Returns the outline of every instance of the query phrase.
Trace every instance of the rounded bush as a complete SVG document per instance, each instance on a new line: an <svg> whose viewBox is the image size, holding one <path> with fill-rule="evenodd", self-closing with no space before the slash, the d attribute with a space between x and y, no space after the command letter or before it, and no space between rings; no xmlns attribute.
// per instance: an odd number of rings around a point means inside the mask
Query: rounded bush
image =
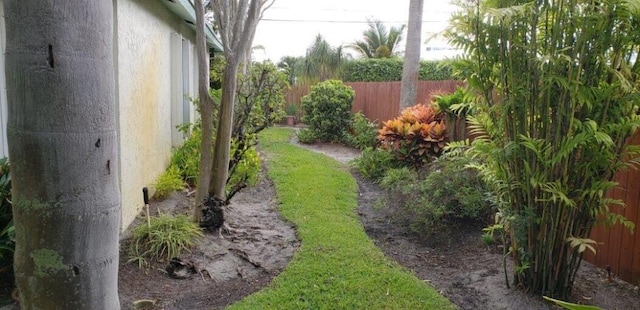
<svg viewBox="0 0 640 310"><path fill-rule="evenodd" d="M311 92L300 100L304 111L303 122L309 126L309 130L313 132L319 141L342 141L346 132L349 128L351 120L351 109L355 93L353 89L338 80L329 80L319 83L311 87Z"/></svg>

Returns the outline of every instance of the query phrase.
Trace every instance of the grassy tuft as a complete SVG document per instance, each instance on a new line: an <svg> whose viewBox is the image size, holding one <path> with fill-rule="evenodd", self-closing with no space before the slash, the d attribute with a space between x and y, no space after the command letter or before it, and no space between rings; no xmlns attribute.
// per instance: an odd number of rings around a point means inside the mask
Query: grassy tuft
<svg viewBox="0 0 640 310"><path fill-rule="evenodd" d="M185 215L175 216L160 214L159 216L151 218L149 226L145 223L138 226L133 230L133 239L130 245L130 262L137 261L141 266L146 259L161 260L179 256L182 252L187 251L194 246L196 241L203 235L200 227L192 221L191 217Z"/></svg>
<svg viewBox="0 0 640 310"><path fill-rule="evenodd" d="M260 137L261 145L267 156L268 173L275 185L283 216L296 225L302 244L289 266L265 289L231 306L230 309L451 309L456 308L450 302L410 272L386 258L367 236L355 212L357 204L357 184L343 165L327 157L293 145L288 142L293 131L285 128L273 128L263 132Z"/></svg>
<svg viewBox="0 0 640 310"><path fill-rule="evenodd" d="M163 199L167 197L172 193L176 191L180 190L184 188L184 183L181 177L179 169L175 166L170 166L167 170L160 175L154 184L155 191L154 197L159 199Z"/></svg>

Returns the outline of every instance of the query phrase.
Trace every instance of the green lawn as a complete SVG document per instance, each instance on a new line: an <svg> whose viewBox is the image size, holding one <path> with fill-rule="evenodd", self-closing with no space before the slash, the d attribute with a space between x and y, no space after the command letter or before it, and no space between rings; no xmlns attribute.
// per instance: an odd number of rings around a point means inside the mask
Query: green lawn
<svg viewBox="0 0 640 310"><path fill-rule="evenodd" d="M283 216L296 225L301 246L289 265L267 288L233 305L229 309L455 309L454 305L410 272L386 258L367 236L355 212L357 205L357 184L344 165L323 155L309 151L288 142L293 130L284 128L270 128L260 135L260 148L266 153L268 172L275 185Z"/></svg>

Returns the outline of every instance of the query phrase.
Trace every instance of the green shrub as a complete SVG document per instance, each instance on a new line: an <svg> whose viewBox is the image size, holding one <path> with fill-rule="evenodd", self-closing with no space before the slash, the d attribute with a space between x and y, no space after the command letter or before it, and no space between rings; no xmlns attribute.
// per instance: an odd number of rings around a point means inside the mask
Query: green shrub
<svg viewBox="0 0 640 310"><path fill-rule="evenodd" d="M232 140L231 150L231 154L237 155L237 163L230 168L230 177L226 184L227 194L234 192L248 186L253 186L258 183L261 169L261 161L258 153L256 149L253 145L247 146L240 145L237 140Z"/></svg>
<svg viewBox="0 0 640 310"><path fill-rule="evenodd" d="M411 220L411 228L418 233L425 233L433 231L458 220L468 220L482 222L487 220L494 209L490 190L475 170L467 167L471 163L469 159L462 157L447 156L441 158L430 164L425 177L421 177L419 172L406 167L387 171L380 183L383 188L388 190L395 201L401 201Z"/></svg>
<svg viewBox="0 0 640 310"><path fill-rule="evenodd" d="M132 234L132 238L129 251L130 261L135 261L142 262L146 259L157 260L168 260L179 255L185 251L189 251L203 234L200 227L192 221L191 217L185 215L175 216L160 214L159 216L150 218L150 225L144 223L134 228Z"/></svg>
<svg viewBox="0 0 640 310"><path fill-rule="evenodd" d="M367 147L362 151L361 155L351 162L351 166L357 170L361 175L367 179L377 182L382 178L389 169L394 168L396 162L393 155L388 151L381 149L375 149L371 147Z"/></svg>
<svg viewBox="0 0 640 310"><path fill-rule="evenodd" d="M371 59L367 58L361 60L351 61L345 64L343 68L342 75L343 80L347 82L368 82L397 81L401 80L403 67L403 63L402 60L394 58Z"/></svg>
<svg viewBox="0 0 640 310"><path fill-rule="evenodd" d="M454 80L455 78L453 77L451 64L447 61L441 61L421 61L419 71L419 80Z"/></svg>
<svg viewBox="0 0 640 310"><path fill-rule="evenodd" d="M396 81L400 81L402 77L403 63L402 59L392 58L386 58L382 59L362 59L348 62L344 65L341 76L343 81L348 82L373 82ZM452 65L447 61L420 61L419 80L451 80L455 79L452 75Z"/></svg>
<svg viewBox="0 0 640 310"><path fill-rule="evenodd" d="M261 167L261 162L255 146L255 134L247 135L241 144L238 139L232 139L230 154L230 165L229 178L226 185L228 199L232 199L233 194L244 187L255 185L259 179ZM179 176L188 186L193 187L197 186L197 180L199 172L199 168L201 137L201 133L198 128L194 128L191 135L180 147L175 150L172 157L171 166L176 168Z"/></svg>
<svg viewBox="0 0 640 310"><path fill-rule="evenodd" d="M176 167L179 171L182 180L187 183L190 187L194 187L196 184L199 171L200 149L201 133L198 128L194 128L191 133L191 134L183 143L180 147L174 150L171 161L171 166Z"/></svg>
<svg viewBox="0 0 640 310"><path fill-rule="evenodd" d="M351 125L351 129L346 137L346 143L361 150L363 150L368 147L374 147L377 145L377 141L378 127L376 123L370 121L365 117L363 113L359 112L353 115L353 120Z"/></svg>
<svg viewBox="0 0 640 310"><path fill-rule="evenodd" d="M10 167L7 158L2 158L0 161L0 269L11 265L13 261L13 255L15 247L15 231L13 221L11 202L11 182Z"/></svg>
<svg viewBox="0 0 640 310"><path fill-rule="evenodd" d="M160 199L166 198L172 193L176 191L184 188L184 184L178 167L174 166L170 166L167 170L160 175L154 184L155 192L154 197Z"/></svg>
<svg viewBox="0 0 640 310"><path fill-rule="evenodd" d="M493 206L490 197L490 190L485 184L482 178L475 169L468 168L470 161L464 157L447 157L445 156L434 163L422 184L423 188L431 188L430 193L429 200L432 205L440 205L444 207L446 216L450 217L477 220L487 220L492 212Z"/></svg>
<svg viewBox="0 0 640 310"><path fill-rule="evenodd" d="M293 116L297 116L298 108L299 107L295 104L287 104L285 108L285 111L286 115Z"/></svg>
<svg viewBox="0 0 640 310"><path fill-rule="evenodd" d="M384 189L388 190L393 194L400 194L406 198L406 201L415 201L425 194L420 191L420 187L418 186L419 176L417 171L406 167L398 167L387 170L380 180L380 184Z"/></svg>
<svg viewBox="0 0 640 310"><path fill-rule="evenodd" d="M304 111L303 122L309 126L309 130L313 131L316 135L318 140L325 141L343 141L345 135L350 125L352 104L355 94L352 88L343 84L340 80L328 80L319 83L311 87L310 93L301 99L302 107Z"/></svg>
<svg viewBox="0 0 640 310"><path fill-rule="evenodd" d="M299 142L305 144L312 144L316 142L318 138L314 131L313 131L308 128L303 128L298 131L296 135L298 139Z"/></svg>
<svg viewBox="0 0 640 310"><path fill-rule="evenodd" d="M444 115L430 106L421 104L416 105L405 109L398 118L385 122L382 128L379 132L378 139L380 142L381 148L389 150L399 162L417 169L432 161L439 156L442 152L447 140L447 132L444 117Z"/></svg>
<svg viewBox="0 0 640 310"><path fill-rule="evenodd" d="M450 115L457 115L463 117L469 113L472 107L473 103L473 97L463 88L458 86L455 91L451 93L447 93L439 94L435 96L435 104L438 106L439 110Z"/></svg>

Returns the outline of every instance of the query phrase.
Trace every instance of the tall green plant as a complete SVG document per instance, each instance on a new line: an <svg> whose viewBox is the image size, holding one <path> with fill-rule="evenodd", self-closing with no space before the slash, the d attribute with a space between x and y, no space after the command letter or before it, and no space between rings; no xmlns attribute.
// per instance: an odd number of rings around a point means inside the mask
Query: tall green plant
<svg viewBox="0 0 640 310"><path fill-rule="evenodd" d="M472 133L477 136L469 151L475 156L485 157L487 163L478 167L498 192L503 223L511 238L511 253L515 261L514 281L526 291L565 299L570 291L583 256L591 229L599 218L632 226L629 222L609 211L609 206L623 202L605 197L604 193L617 185L612 179L617 170L638 164L639 146L626 145L627 138L634 133L640 124L638 117L640 60L639 1L616 0L484 1L460 1L461 12L453 17L448 36L453 45L465 51L465 55L457 64L457 72L467 74L467 83L479 94L477 115L470 118Z"/></svg>
<svg viewBox="0 0 640 310"><path fill-rule="evenodd" d="M302 119L304 123L309 125L308 131L314 134L314 137L322 141L341 141L345 138L346 133L350 126L352 116L351 111L353 100L355 96L354 90L349 86L345 85L339 80L327 80L311 87L310 93L301 99L301 103L304 113Z"/></svg>
<svg viewBox="0 0 640 310"><path fill-rule="evenodd" d="M307 49L305 57L302 78L306 83L312 84L330 79L334 79L339 76L339 72L345 60L345 55L341 47L332 47L319 33L315 39L313 44Z"/></svg>

